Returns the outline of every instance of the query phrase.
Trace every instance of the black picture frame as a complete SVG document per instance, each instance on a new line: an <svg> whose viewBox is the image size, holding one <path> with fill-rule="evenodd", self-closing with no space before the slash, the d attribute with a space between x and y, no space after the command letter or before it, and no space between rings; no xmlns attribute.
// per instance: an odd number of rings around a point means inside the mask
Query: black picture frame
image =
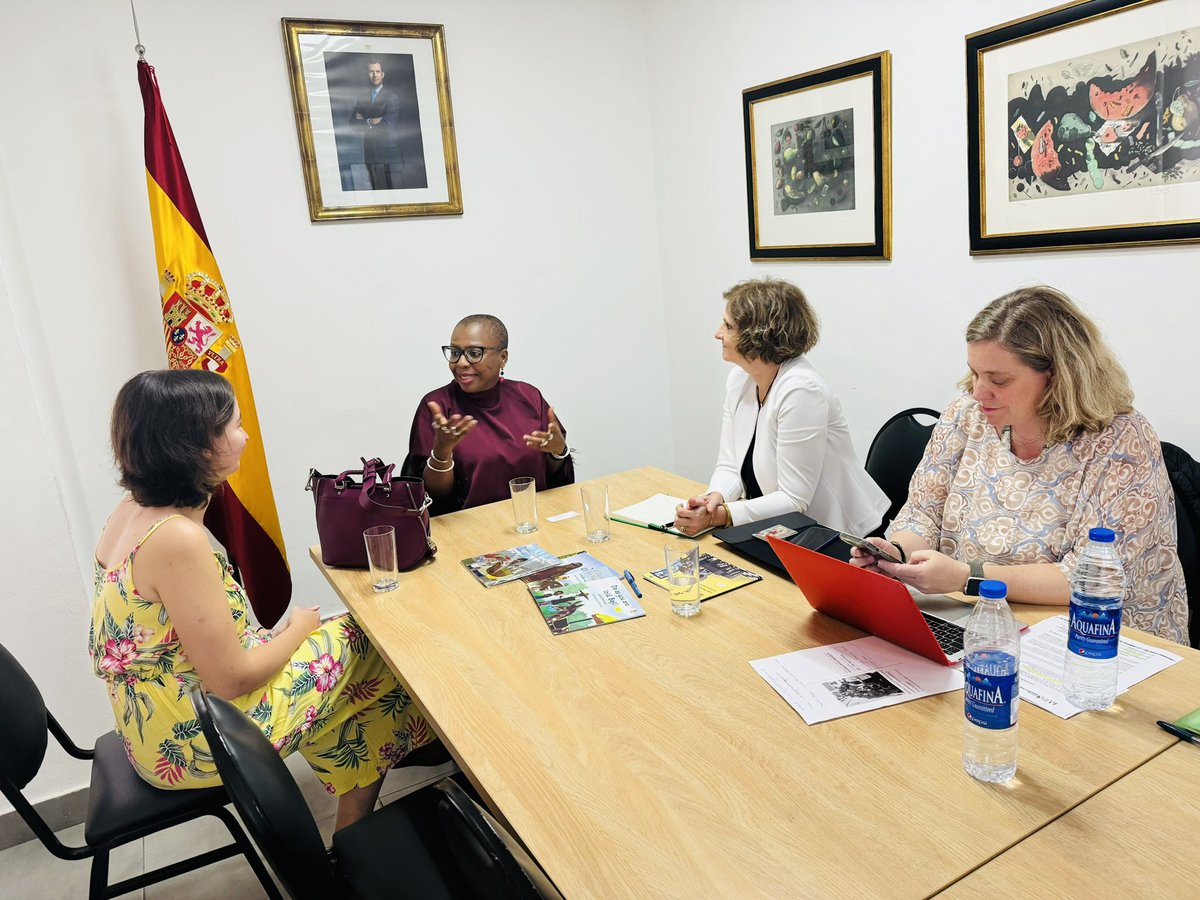
<svg viewBox="0 0 1200 900"><path fill-rule="evenodd" d="M891 259L891 138L890 51L883 52L745 89L742 94L750 255L752 260L884 260ZM775 132L799 143L800 130L811 136L810 122L825 133L825 158L813 159L812 153L783 162ZM867 153L859 154L859 142L852 139L852 177L836 169L836 154L845 150L837 144L838 118L843 113L855 136L866 134ZM866 170L857 164L859 158L871 160ZM839 187L841 200L854 206L838 209ZM855 86L852 97L845 92L852 82Z"/></svg>
<svg viewBox="0 0 1200 900"><path fill-rule="evenodd" d="M1156 54L1153 65L1147 49L1162 37L1175 36L1160 22L1171 21L1175 31L1192 34L1196 51L1189 56L1186 40L1177 62L1180 72L1200 69L1200 19L1179 0L1087 0L1043 11L966 36L969 239L971 255L1193 243L1200 239L1200 181L1154 181L1165 176L1151 171L1184 153L1171 143L1170 114L1172 79L1184 74L1167 76L1169 54ZM1096 113L1112 107L1104 98L1119 93L1124 82L1133 90L1148 71L1154 78L1147 103L1135 113L1109 121ZM1048 50L1038 69L1006 71L1000 58L989 55L1035 53L1040 40ZM1038 176L1033 157L1046 158L1040 147L1052 147L1055 170ZM1088 112L1082 109L1084 86L1091 93L1093 84L1101 99ZM1104 130L1115 122L1131 131L1119 143L1103 143L1117 132ZM1139 128L1144 131L1152 115L1153 145L1137 138ZM1069 115L1090 131L1063 131ZM1017 190L1039 191L1039 199L1017 200ZM1008 99L998 112L985 101L1000 96ZM1019 77L1028 94L1016 95L1012 81ZM1128 160L1130 168L1117 168L1110 160ZM1165 215L1172 204L1180 208L1181 215ZM1008 79L1004 94L999 94L1001 77ZM1196 151L1195 171L1200 171L1200 151ZM1098 148L1116 146L1103 157ZM1070 105L1073 112L1054 115ZM1087 78L1071 86L1078 74Z"/></svg>

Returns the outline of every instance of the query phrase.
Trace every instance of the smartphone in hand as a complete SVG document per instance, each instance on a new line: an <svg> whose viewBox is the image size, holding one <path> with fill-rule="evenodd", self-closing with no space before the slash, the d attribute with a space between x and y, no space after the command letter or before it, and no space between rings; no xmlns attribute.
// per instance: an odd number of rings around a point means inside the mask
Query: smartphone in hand
<svg viewBox="0 0 1200 900"><path fill-rule="evenodd" d="M847 544L873 556L890 562L899 564L902 561L888 551L865 539L848 533L840 533L841 540Z"/></svg>

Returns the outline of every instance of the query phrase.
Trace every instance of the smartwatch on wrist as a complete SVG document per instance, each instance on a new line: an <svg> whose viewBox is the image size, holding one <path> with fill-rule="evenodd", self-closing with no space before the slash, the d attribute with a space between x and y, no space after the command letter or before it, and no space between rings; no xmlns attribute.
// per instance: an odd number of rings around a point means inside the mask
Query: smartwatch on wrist
<svg viewBox="0 0 1200 900"><path fill-rule="evenodd" d="M973 561L968 563L970 570L965 586L962 591L965 595L974 597L979 596L980 590L980 586L985 579L983 567L983 563L978 561Z"/></svg>

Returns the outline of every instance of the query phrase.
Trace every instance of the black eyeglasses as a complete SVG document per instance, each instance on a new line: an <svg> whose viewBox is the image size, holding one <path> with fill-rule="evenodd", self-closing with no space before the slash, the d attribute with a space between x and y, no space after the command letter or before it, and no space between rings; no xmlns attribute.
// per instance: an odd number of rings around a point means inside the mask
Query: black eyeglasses
<svg viewBox="0 0 1200 900"><path fill-rule="evenodd" d="M505 349L498 347L472 346L461 348L450 345L442 345L442 350L447 361L451 363L457 363L464 355L471 364L480 362L487 351L499 351Z"/></svg>

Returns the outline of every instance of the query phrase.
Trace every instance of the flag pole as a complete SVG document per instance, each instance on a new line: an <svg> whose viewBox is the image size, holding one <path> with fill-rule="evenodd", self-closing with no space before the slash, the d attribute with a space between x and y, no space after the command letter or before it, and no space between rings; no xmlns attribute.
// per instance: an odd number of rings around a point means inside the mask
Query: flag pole
<svg viewBox="0 0 1200 900"><path fill-rule="evenodd" d="M158 88L153 67L145 60L132 1L138 56L138 79L145 115L146 177L168 368L207 370L229 379L248 431L257 438L244 451L238 471L231 474L205 510L204 524L225 549L229 564L240 570L240 580L259 623L269 627L279 621L290 600L292 583L258 421L244 349L227 292L209 241Z"/></svg>
<svg viewBox="0 0 1200 900"><path fill-rule="evenodd" d="M134 48L138 55L139 61L144 62L145 51L146 47L142 44L134 0L130 0L131 13L135 32L135 37L137 42Z"/></svg>

